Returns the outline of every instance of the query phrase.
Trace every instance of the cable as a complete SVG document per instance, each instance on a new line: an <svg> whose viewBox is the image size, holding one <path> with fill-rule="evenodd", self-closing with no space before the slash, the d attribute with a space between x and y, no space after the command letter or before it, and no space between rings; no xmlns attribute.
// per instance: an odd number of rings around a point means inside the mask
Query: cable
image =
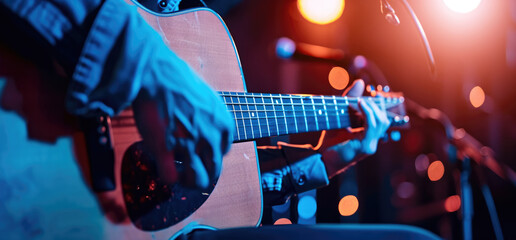
<svg viewBox="0 0 516 240"><path fill-rule="evenodd" d="M402 0L403 3L407 11L408 11L412 18L420 34L419 34L422 41L425 47L426 52L429 63L430 69L433 75L434 73L435 75L435 60L427 38L424 30L418 18L413 10L409 4L407 0Z"/></svg>

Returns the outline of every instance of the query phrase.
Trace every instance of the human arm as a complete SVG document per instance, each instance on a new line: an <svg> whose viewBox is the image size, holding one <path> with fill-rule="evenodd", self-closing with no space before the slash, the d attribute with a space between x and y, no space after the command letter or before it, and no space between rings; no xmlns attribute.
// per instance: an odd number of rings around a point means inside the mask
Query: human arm
<svg viewBox="0 0 516 240"><path fill-rule="evenodd" d="M370 155L376 153L379 139L383 137L390 125L390 121L387 117L386 112L381 110L375 102L370 98L361 98L358 105L365 118L365 123L363 132L358 134L359 136L335 145L325 148L320 151L327 170L327 175L331 178L343 172L350 166ZM348 88L345 94L350 97L361 97L365 87L363 80L359 80L355 81L352 86Z"/></svg>
<svg viewBox="0 0 516 240"><path fill-rule="evenodd" d="M321 135L320 143L317 147L303 145L299 146L281 143L276 147L259 147L260 166L262 171L262 182L265 205L272 205L281 204L292 195L327 185L330 179L341 173L359 161L376 152L378 141L384 134L390 124L385 112L381 111L375 103L362 99L358 109L366 118L365 125L362 132L353 134L353 138L337 144L333 144L325 138L325 134ZM364 90L363 80L357 80L344 94L351 97L361 97Z"/></svg>
<svg viewBox="0 0 516 240"><path fill-rule="evenodd" d="M135 7L131 7L121 0L93 1L61 1L57 0L39 1L22 1L0 0L1 6L11 12L14 23L25 26L27 36L36 38L39 44L48 50L69 77L68 88L66 100L67 111L82 116L114 115L132 105L137 125L144 140L156 157L162 178L170 183L179 180L186 185L204 187L208 185L210 178L217 176L220 171L222 155L228 150L232 140L233 122L220 98L176 55L165 45L161 38L137 13ZM181 160L186 168L183 173L178 173L175 168L175 160ZM201 153L198 148L205 150Z"/></svg>

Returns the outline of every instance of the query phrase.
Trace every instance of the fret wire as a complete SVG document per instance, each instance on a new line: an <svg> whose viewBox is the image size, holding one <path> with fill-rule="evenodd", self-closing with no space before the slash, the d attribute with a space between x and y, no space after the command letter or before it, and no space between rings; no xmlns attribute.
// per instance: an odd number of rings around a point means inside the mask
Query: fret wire
<svg viewBox="0 0 516 240"><path fill-rule="evenodd" d="M350 105L349 104L339 103L341 104L336 104L338 105L346 107ZM297 104L286 104L289 105L294 105L298 106L300 105L307 104L305 103L301 103ZM315 106L323 106L323 104L322 103L318 104L319 103L314 103ZM266 105L277 105L279 104L269 103L263 103ZM379 100L378 100L374 103L380 104L383 102ZM235 105L239 105L239 103L227 103L230 104ZM310 103L309 103L310 105L312 104Z"/></svg>
<svg viewBox="0 0 516 240"><path fill-rule="evenodd" d="M291 106L294 117L293 115L294 118L295 130L297 133L298 131L299 133L297 120L295 112L294 107L292 104ZM293 104L293 99L291 98L289 98L289 102Z"/></svg>
<svg viewBox="0 0 516 240"><path fill-rule="evenodd" d="M285 125L291 126L294 126L295 124L291 122L292 123L286 123L288 124ZM337 121L334 120L328 120L333 123ZM286 126L284 125L286 124L281 123L280 125L282 126ZM258 125L264 126L267 124L259 124ZM237 125L241 126L244 124L240 124L240 123ZM329 128L333 128L332 129L334 128L330 126ZM239 119L237 120L241 120L243 119ZM250 127L249 125L248 128Z"/></svg>
<svg viewBox="0 0 516 240"><path fill-rule="evenodd" d="M321 117L324 117L327 129L341 128L349 125L349 113L348 108L350 104L357 103L359 98L354 98L330 96L307 96L295 95L240 93L222 92L221 95L228 109L233 115L235 119L238 140L247 139L253 139L257 137L255 131L260 131L260 137L280 135L292 133L292 131L303 132L299 127L301 119L304 119L305 131L317 131L322 130L323 121ZM382 109L384 109L386 99L371 98L374 102L382 104ZM404 99L395 99L393 103L402 103ZM271 130L271 121L275 127L275 131ZM263 134L263 129L268 129L268 134ZM308 106L312 105L311 110L307 111L306 105ZM308 118L314 118L314 121L308 123ZM317 127L315 129L309 128L308 125ZM257 102L256 99L261 99L262 103ZM266 102L265 99L270 99L270 102ZM240 98L245 97L245 102ZM280 131L284 128L285 132ZM321 114L324 110L324 116Z"/></svg>
<svg viewBox="0 0 516 240"><path fill-rule="evenodd" d="M264 126L267 124L258 124L260 125L255 126L257 125L253 126L253 129L258 129L258 126ZM291 123L290 124L284 125L285 124L280 124L280 126L292 126L295 124ZM339 129L337 128L329 127L331 128L326 128L329 129ZM244 127L243 126L239 124L238 126L240 127ZM250 129L249 125L246 129ZM334 122L336 121L332 121L330 122ZM323 130L325 129L321 129L319 130Z"/></svg>
<svg viewBox="0 0 516 240"><path fill-rule="evenodd" d="M273 105L274 115L274 116L276 124L276 129L278 134L280 133L279 126L277 119L276 111ZM272 94L268 97L270 97L271 103L275 103L274 102L272 95Z"/></svg>
<svg viewBox="0 0 516 240"><path fill-rule="evenodd" d="M335 105L335 110L337 117L338 128L340 129L341 127L340 120L339 111L337 105L337 101L335 96L333 96L333 101Z"/></svg>
<svg viewBox="0 0 516 240"><path fill-rule="evenodd" d="M235 118L239 120L246 119L267 119L264 117L249 117L247 118ZM294 118L294 116L279 116L281 117L276 117L279 118ZM336 116L340 116L336 114L329 114L328 116L332 117ZM316 117L316 115L306 115L309 117ZM346 116L348 116L347 114Z"/></svg>
<svg viewBox="0 0 516 240"><path fill-rule="evenodd" d="M305 104L304 106L303 101L301 98L300 100L303 111L304 118L305 120L305 124L306 132L310 131L308 129L308 122L305 109Z"/></svg>
<svg viewBox="0 0 516 240"><path fill-rule="evenodd" d="M268 94L272 97L283 98L301 98L299 99L310 97L314 97L318 98L331 100L331 99L336 96L315 95L310 95L306 96L302 95L284 94ZM350 102L357 103L359 98L370 98L381 103L379 99L380 98L372 97L356 97L350 98L345 96L343 97L336 97L338 101L339 100L345 100L346 102ZM247 96L245 95L238 95L232 94L234 95L229 94L225 95L219 93L219 95L224 96ZM396 99L400 101L401 101L400 98L393 98ZM251 95L249 96L253 97L257 96ZM243 93L246 94L253 94L251 93Z"/></svg>
<svg viewBox="0 0 516 240"><path fill-rule="evenodd" d="M313 110L314 112L314 114L316 117L315 116L316 128L318 132L320 128L319 129L318 119L316 113L316 111L313 98L314 97L310 96L311 101Z"/></svg>
<svg viewBox="0 0 516 240"><path fill-rule="evenodd" d="M250 119L251 131L253 138L255 138L253 127L253 125L251 117L249 117ZM247 98L248 97L244 96L247 106L248 111L249 109L249 105L247 99Z"/></svg>
<svg viewBox="0 0 516 240"><path fill-rule="evenodd" d="M327 110L325 101L326 100L322 99L323 106L326 119L326 124L328 129L330 129L329 123Z"/></svg>
<svg viewBox="0 0 516 240"><path fill-rule="evenodd" d="M244 132L244 136L247 140L247 131L245 131L246 127L244 120L242 123L243 123ZM240 99L238 95L237 94L236 98L238 102L239 103L240 103ZM241 111L243 112L242 107L239 105Z"/></svg>
<svg viewBox="0 0 516 240"><path fill-rule="evenodd" d="M236 106L232 105L233 110L233 114L235 118L235 125L237 129L236 128L237 132L236 130L237 134L237 138L240 140L241 139L240 135L240 131L238 127L239 126L238 121L236 115L235 107ZM230 96L229 98L231 101L232 103L232 99Z"/></svg>
<svg viewBox="0 0 516 240"><path fill-rule="evenodd" d="M271 111L269 112L275 111L279 112L283 110L257 110L256 111L260 112L264 112ZM302 112L302 110L296 110L292 111L290 110L286 110L286 112ZM237 111L242 111L240 112L246 111L250 111L248 110L234 110ZM339 109L342 110L347 111L347 109ZM231 111L233 110L229 110L227 111Z"/></svg>
<svg viewBox="0 0 516 240"><path fill-rule="evenodd" d="M284 116L286 116L284 107L283 98L280 98L281 100L282 111ZM288 118L284 117L285 125L286 126L288 126L287 123L286 119ZM288 127L284 128L286 129L286 134L288 134Z"/></svg>
<svg viewBox="0 0 516 240"><path fill-rule="evenodd" d="M260 139L263 136L260 123L259 118L255 118L257 119L257 122L259 127ZM255 105L255 108L253 114L256 114L256 117L258 117L257 107ZM255 98L254 97L250 98L253 100L253 104L256 104ZM247 99L246 100L247 102Z"/></svg>
<svg viewBox="0 0 516 240"><path fill-rule="evenodd" d="M271 132L269 122L268 117L266 113L267 110L266 109L265 105L264 106L265 114L267 126L269 135L271 135ZM264 101L263 93L259 94L261 95L262 102L265 104L265 99Z"/></svg>

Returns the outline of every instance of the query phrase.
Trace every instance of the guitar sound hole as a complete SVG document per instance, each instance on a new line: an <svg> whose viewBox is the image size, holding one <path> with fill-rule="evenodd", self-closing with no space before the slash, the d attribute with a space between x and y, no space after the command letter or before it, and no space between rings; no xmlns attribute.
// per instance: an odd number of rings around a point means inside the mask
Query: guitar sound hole
<svg viewBox="0 0 516 240"><path fill-rule="evenodd" d="M217 179L212 180L211 188L204 190L200 190L185 187L179 184L166 184L160 181L157 172L155 161L145 149L142 142L136 142L129 147L125 153L122 161L122 186L124 198L128 214L133 224L140 229L146 231L160 230L171 226L181 221L189 216L199 208L206 200L213 190Z"/></svg>

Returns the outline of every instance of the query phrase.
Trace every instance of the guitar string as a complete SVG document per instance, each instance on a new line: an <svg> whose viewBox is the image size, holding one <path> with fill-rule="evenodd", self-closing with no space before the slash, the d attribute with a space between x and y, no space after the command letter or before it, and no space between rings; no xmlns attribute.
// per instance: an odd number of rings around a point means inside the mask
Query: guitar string
<svg viewBox="0 0 516 240"><path fill-rule="evenodd" d="M363 97L349 97L345 96L343 97L339 97L320 95L309 96L295 95L291 95L287 94L279 95L268 94L263 96L264 98L268 100L271 98L283 98L301 100L308 98L314 98L314 100L327 100L325 99L332 100L343 101L356 103L361 99L372 99L376 101L380 101L383 99L389 102L389 100L402 103L404 102L404 97L371 97L367 96ZM246 93L242 95L236 94L226 93L218 94L223 97L250 98L260 99L263 97L259 95L253 95L253 93ZM236 103L227 103L230 104L238 104ZM273 104L280 104L276 103L270 102ZM255 104L261 104L260 102ZM298 104L304 104L303 102Z"/></svg>

